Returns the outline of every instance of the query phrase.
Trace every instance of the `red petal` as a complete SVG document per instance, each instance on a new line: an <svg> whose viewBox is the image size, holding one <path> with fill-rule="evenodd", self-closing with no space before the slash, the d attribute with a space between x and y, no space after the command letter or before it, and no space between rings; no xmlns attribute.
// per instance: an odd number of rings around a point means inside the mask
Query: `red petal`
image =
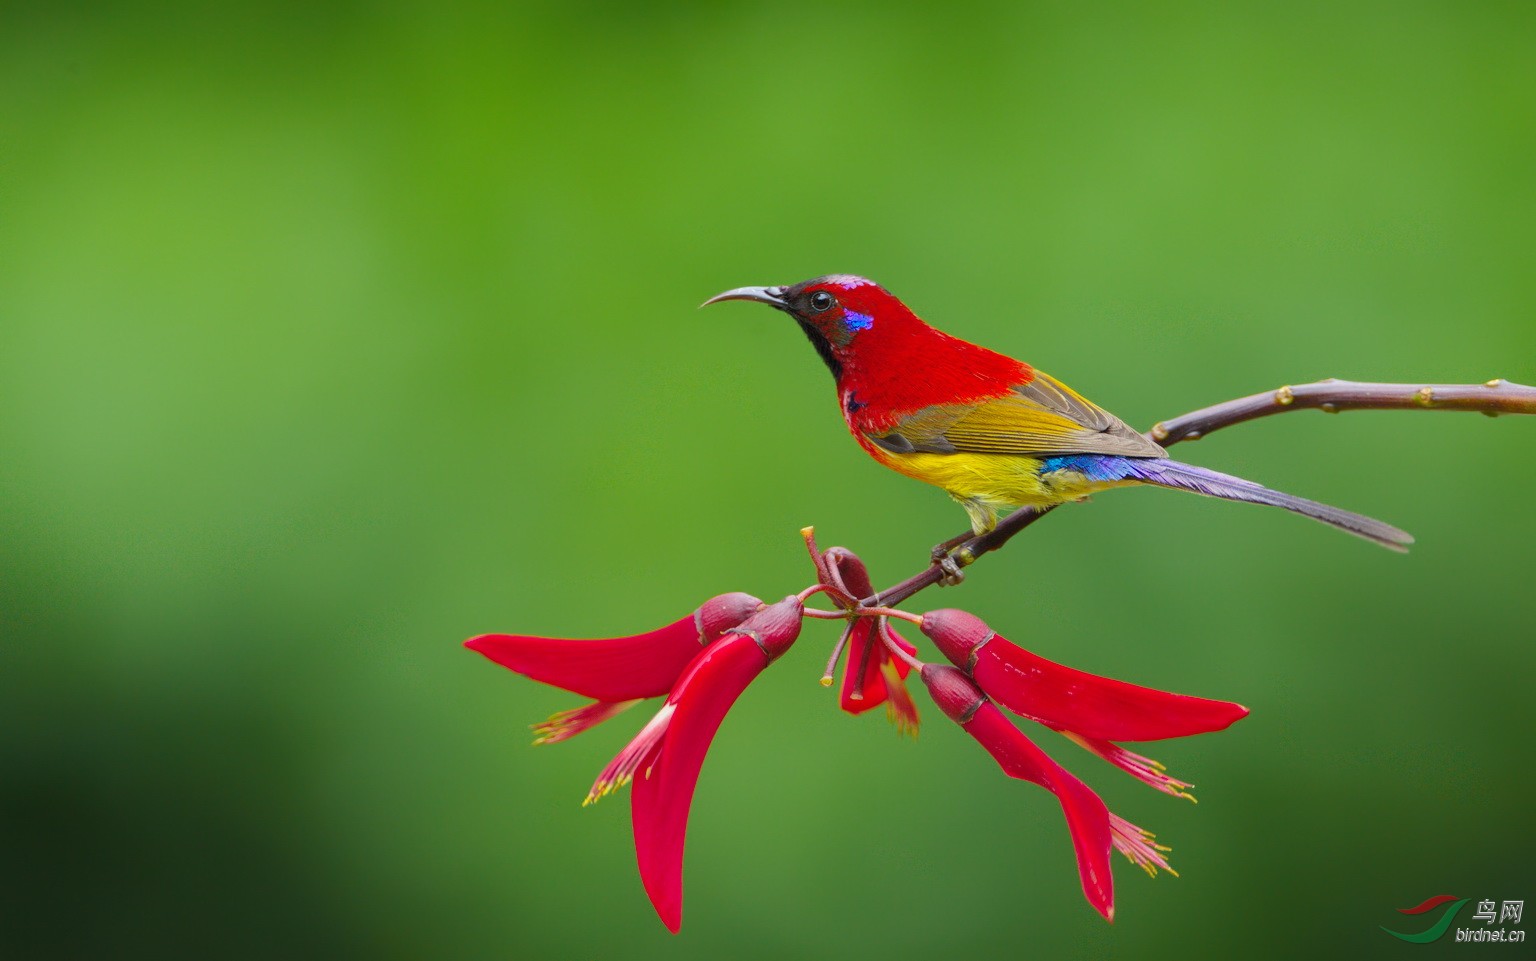
<svg viewBox="0 0 1536 961"><path fill-rule="evenodd" d="M1104 740L1143 742L1222 730L1249 713L1239 704L1166 692L1076 670L1035 655L995 635L974 652L974 665L969 671L979 685L994 700L1018 714L1054 728Z"/></svg>
<svg viewBox="0 0 1536 961"><path fill-rule="evenodd" d="M656 630L635 636L600 640L571 640L519 635L487 634L469 639L465 646L514 671L535 680L601 701L622 701L665 695L689 662L700 652L701 645L716 639L720 632L739 623L761 604L746 594L730 594L711 599L694 614Z"/></svg>
<svg viewBox="0 0 1536 961"><path fill-rule="evenodd" d="M840 705L844 711L857 715L887 701L893 695L883 674L886 665L893 665L898 677L904 679L912 669L905 661L894 659L880 640L875 628L875 618L862 618L853 625L848 644L848 660L844 671ZM898 645L909 654L916 654L916 648L887 627ZM912 727L916 727L915 708L911 713ZM906 713L898 709L898 714Z"/></svg>
<svg viewBox="0 0 1536 961"><path fill-rule="evenodd" d="M897 669L898 665L905 666L904 662L887 662L882 670L889 699L887 710L888 719L895 725L899 734L910 734L915 740L920 726L920 719L915 703Z"/></svg>
<svg viewBox="0 0 1536 961"><path fill-rule="evenodd" d="M847 660L843 675L840 702L841 708L848 713L857 715L878 706L886 701L888 693L880 668L887 654L874 633L875 618L860 618L852 627L847 647Z"/></svg>
<svg viewBox="0 0 1536 961"><path fill-rule="evenodd" d="M660 753L647 774L637 777L632 786L632 817L638 864L644 887L664 925L675 934L680 929L682 902L682 859L690 805L705 754L725 714L747 686L770 662L754 638L733 633L710 646L689 664L666 703L677 706L665 733Z"/></svg>
<svg viewBox="0 0 1536 961"><path fill-rule="evenodd" d="M884 629L900 648L910 655L915 656L917 648L899 635L891 625L891 620L884 620ZM899 677L904 680L911 670L910 664L904 660L893 658L887 649L887 658L893 662Z"/></svg>
<svg viewBox="0 0 1536 961"><path fill-rule="evenodd" d="M982 703L971 718L962 725L997 761L1008 776L1034 782L1053 792L1061 804L1073 842L1083 891L1092 906L1108 920L1113 920L1113 881L1109 861L1112 839L1110 816L1101 799L1083 783L1057 764L1022 733L992 703Z"/></svg>

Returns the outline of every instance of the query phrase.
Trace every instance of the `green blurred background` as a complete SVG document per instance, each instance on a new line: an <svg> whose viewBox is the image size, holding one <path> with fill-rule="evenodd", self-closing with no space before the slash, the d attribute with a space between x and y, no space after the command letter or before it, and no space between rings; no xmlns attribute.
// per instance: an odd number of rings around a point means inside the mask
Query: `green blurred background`
<svg viewBox="0 0 1536 961"><path fill-rule="evenodd" d="M635 876L625 797L581 809L590 779L643 720L637 711L567 744L533 750L526 725L577 700L502 671L458 645L484 630L600 637L652 628L726 589L780 597L810 581L797 529L857 548L883 583L908 574L963 515L938 492L882 471L845 436L825 370L791 323L762 307L695 305L723 288L846 271L874 276L944 329L1031 360L1138 425L1259 389L1322 378L1536 383L1536 9L1527 4L1374 3L1081 9L1075 5L450 5L9 5L0 41L0 945L6 957L760 958L1436 956L1455 947L1401 945L1378 930L1425 897L1531 898L1532 801L1535 420L1415 413L1296 414L1227 431L1178 455L1401 524L1419 539L1403 557L1285 514L1160 492L1114 493L1051 518L922 607L962 604L1046 656L1142 683L1246 702L1254 714L1234 729L1150 752L1200 787L1198 808L1155 793L1048 734L1041 739L1123 814L1171 842L1181 877L1150 880L1118 861L1118 922L1104 925L1079 894L1066 829L1049 794L1011 781L925 701L922 739L903 742L877 713L851 720L816 682L834 631L816 627L740 701L717 738L693 807L683 935L663 931Z"/></svg>

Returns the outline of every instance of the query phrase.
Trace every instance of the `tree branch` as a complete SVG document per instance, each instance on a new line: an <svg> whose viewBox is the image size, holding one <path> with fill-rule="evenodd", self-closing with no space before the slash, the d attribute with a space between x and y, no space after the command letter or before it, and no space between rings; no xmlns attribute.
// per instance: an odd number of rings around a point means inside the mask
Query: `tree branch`
<svg viewBox="0 0 1536 961"><path fill-rule="evenodd" d="M1497 378L1480 385L1424 385L1354 382L1333 379L1297 386L1287 386L1208 407L1155 425L1146 435L1166 447L1183 440L1196 440L1222 427L1299 409L1317 408L1329 413L1360 409L1431 409L1481 412L1491 417L1504 413L1536 414L1536 389Z"/></svg>
<svg viewBox="0 0 1536 961"><path fill-rule="evenodd" d="M1476 411L1492 417L1503 413L1536 414L1536 388L1496 378L1480 385L1433 385L1354 382L1332 379L1309 384L1285 387L1213 405L1157 424L1145 435L1165 447L1206 436L1224 427L1290 411L1315 408L1329 413L1368 409L1411 409ZM1000 549L1006 542L1054 508L1021 508L1002 520L993 531L966 539L954 552L958 559L971 558L968 564L987 553ZM861 604L893 606L939 581L946 575L936 564L886 589L861 600Z"/></svg>

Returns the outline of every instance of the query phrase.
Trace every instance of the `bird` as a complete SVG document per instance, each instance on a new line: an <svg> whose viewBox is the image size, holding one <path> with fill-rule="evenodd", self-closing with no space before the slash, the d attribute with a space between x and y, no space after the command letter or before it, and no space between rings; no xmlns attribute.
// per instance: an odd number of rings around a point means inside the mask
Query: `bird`
<svg viewBox="0 0 1536 961"><path fill-rule="evenodd" d="M1188 491L1222 499L1275 506L1306 516L1396 551L1405 551L1414 538L1396 527L1368 517L1266 487L1252 481L1168 458L1162 447L1060 381L1022 361L932 328L883 286L860 276L834 273L786 286L745 286L723 291L700 306L736 300L764 303L793 317L833 375L844 422L861 448L883 466L945 490L968 513L971 537L993 531L1001 513L1019 508L1046 509L1108 489L1145 485ZM934 557L958 580L958 567L947 551L968 539L965 533L934 548Z"/></svg>

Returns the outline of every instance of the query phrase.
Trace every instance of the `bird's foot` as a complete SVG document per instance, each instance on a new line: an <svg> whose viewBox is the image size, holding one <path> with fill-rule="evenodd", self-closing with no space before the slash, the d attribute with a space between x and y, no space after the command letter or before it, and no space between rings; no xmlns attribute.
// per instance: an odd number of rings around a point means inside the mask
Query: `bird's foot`
<svg viewBox="0 0 1536 961"><path fill-rule="evenodd" d="M970 530L962 533L937 544L931 549L930 558L933 563L939 563L949 556L953 550L968 541L975 535Z"/></svg>
<svg viewBox="0 0 1536 961"><path fill-rule="evenodd" d="M958 585L965 579L959 565L952 556L946 555L937 562L944 573L937 582L940 587Z"/></svg>
<svg viewBox="0 0 1536 961"><path fill-rule="evenodd" d="M941 586L952 586L960 584L964 579L963 567L967 566L975 560L975 556L968 550L962 549L935 558L935 562L942 570L943 574L937 583Z"/></svg>

